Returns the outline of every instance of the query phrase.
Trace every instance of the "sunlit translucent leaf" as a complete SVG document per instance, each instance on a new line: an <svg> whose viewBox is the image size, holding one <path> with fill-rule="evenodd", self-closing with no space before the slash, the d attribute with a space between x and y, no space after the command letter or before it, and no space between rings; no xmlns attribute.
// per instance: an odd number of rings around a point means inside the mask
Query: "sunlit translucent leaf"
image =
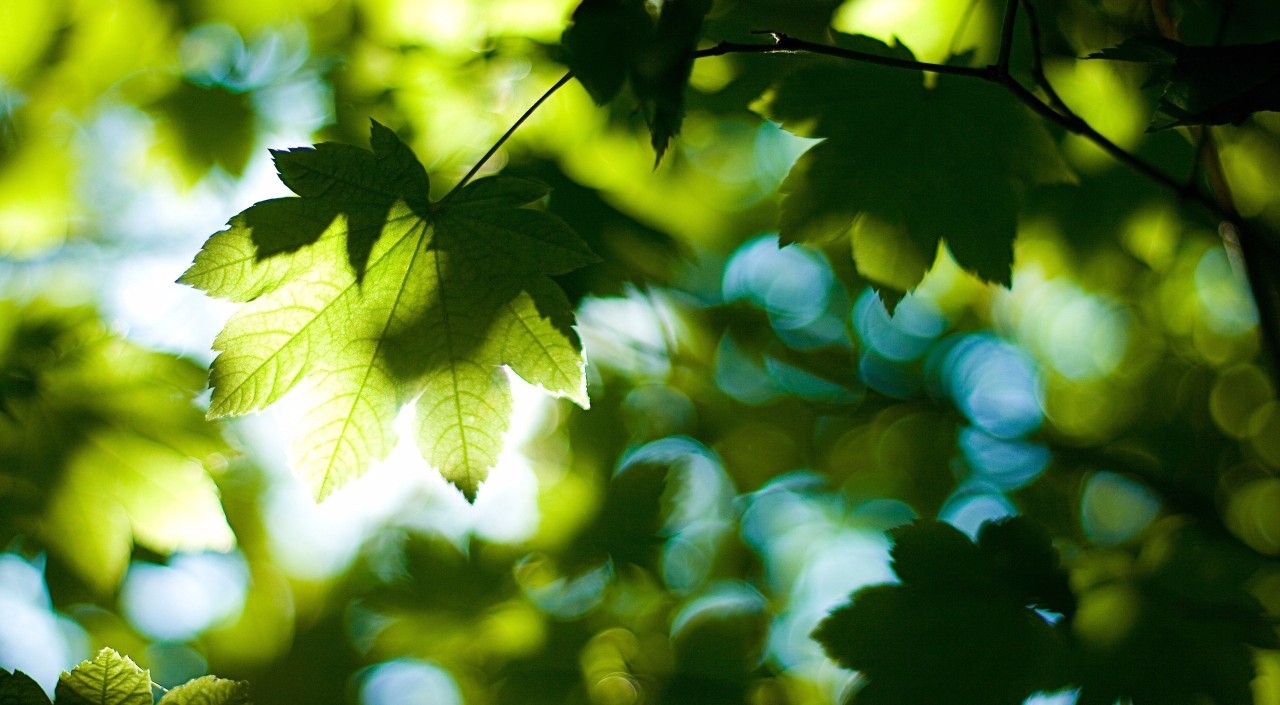
<svg viewBox="0 0 1280 705"><path fill-rule="evenodd" d="M858 270L882 287L902 292L916 286L933 259L941 238L960 264L988 281L1009 285L1020 192L1029 184L1070 178L1051 138L1034 117L996 86L940 74L934 87L927 87L919 73L827 58L810 61L783 78L763 103L763 113L798 135L826 138L802 156L781 187L784 194L781 234L783 240L816 242L852 236ZM846 37L841 43L852 49L910 60L910 51L865 37Z"/></svg>
<svg viewBox="0 0 1280 705"><path fill-rule="evenodd" d="M158 705L250 705L249 687L247 683L219 678L212 676L203 676L171 689L160 701Z"/></svg>
<svg viewBox="0 0 1280 705"><path fill-rule="evenodd" d="M0 668L0 703L7 705L49 705L49 701L44 692L36 682L23 672L16 670L12 673Z"/></svg>
<svg viewBox="0 0 1280 705"><path fill-rule="evenodd" d="M1043 546L1036 544L1041 536L1015 520L1003 526L985 525L977 546L951 525L923 520L894 531L893 568L903 583L869 587L854 593L851 603L830 613L813 635L842 666L860 671L867 681L854 698L861 705L900 705L929 702L1017 705L1034 692L1064 685L1062 646L1053 628L1030 607L1040 601L1009 577L1020 574L1019 557L1049 555L1056 569L1056 557L1046 539ZM1031 566L1031 575L1039 574L1044 566ZM1065 573L1055 575L1065 590Z"/></svg>
<svg viewBox="0 0 1280 705"><path fill-rule="evenodd" d="M213 343L219 354L211 369L211 416L244 414L266 408L296 386L308 411L294 423L291 461L318 500L324 498L391 451L396 435L392 427L402 405L416 403L417 443L427 461L472 499L500 452L511 401L502 365L551 393L587 406L581 349L565 294L548 279L594 261L594 255L557 217L522 207L547 195L545 186L518 178L494 177L474 181L443 202L427 201L428 174L389 129L374 122L371 152L333 143L275 154L282 180L300 197L263 201L232 219L230 229L214 234L181 280L219 297L244 302Z"/></svg>
<svg viewBox="0 0 1280 705"><path fill-rule="evenodd" d="M1148 130L1152 131L1185 125L1239 123L1255 112L1280 110L1280 41L1258 44L1227 46L1189 46L1166 38L1129 38L1118 46L1093 54L1088 58L1094 58L1154 64L1158 66L1154 80L1162 84L1162 95Z"/></svg>
<svg viewBox="0 0 1280 705"><path fill-rule="evenodd" d="M155 551L229 549L235 541L220 506L217 488L206 470L229 452L216 427L205 420L192 399L203 383L203 368L185 360L139 348L108 333L92 311L33 304L25 307L3 306L0 312L8 325L0 329L0 469L0 482L12 490L0 494L0 537L15 532L35 539L91 586L104 593L116 585L124 571L135 541Z"/></svg>
<svg viewBox="0 0 1280 705"><path fill-rule="evenodd" d="M91 660L83 661L69 672L64 672L59 679L55 692L56 702L60 705L152 705L152 693L149 672L141 669L129 658L121 655L109 648L104 648Z"/></svg>

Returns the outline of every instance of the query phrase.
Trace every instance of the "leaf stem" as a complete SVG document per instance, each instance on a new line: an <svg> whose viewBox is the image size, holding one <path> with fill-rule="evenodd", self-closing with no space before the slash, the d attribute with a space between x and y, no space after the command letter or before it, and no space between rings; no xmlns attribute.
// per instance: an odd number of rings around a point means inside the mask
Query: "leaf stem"
<svg viewBox="0 0 1280 705"><path fill-rule="evenodd" d="M532 114L552 95L569 82L573 76L572 71L567 72L538 98L481 157L450 191L440 201L447 200L468 183L484 165L505 143Z"/></svg>

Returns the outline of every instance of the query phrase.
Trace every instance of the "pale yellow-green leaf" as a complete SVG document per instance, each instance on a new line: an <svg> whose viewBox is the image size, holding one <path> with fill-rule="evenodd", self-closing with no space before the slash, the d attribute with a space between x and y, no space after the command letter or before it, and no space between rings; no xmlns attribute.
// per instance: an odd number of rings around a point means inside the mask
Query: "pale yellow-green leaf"
<svg viewBox="0 0 1280 705"><path fill-rule="evenodd" d="M141 669L129 658L121 655L109 648L104 648L90 660L83 661L69 672L63 672L54 691L58 705L152 705L152 693L149 672Z"/></svg>
<svg viewBox="0 0 1280 705"><path fill-rule="evenodd" d="M157 705L251 705L248 683L219 678L210 675L195 679L172 689L162 697Z"/></svg>
<svg viewBox="0 0 1280 705"><path fill-rule="evenodd" d="M127 565L133 540L161 554L181 550L229 550L236 542L221 509L216 486L200 464L167 446L121 431L105 431L90 434L70 461L39 524L39 536L75 567L84 580L104 592L117 584Z"/></svg>

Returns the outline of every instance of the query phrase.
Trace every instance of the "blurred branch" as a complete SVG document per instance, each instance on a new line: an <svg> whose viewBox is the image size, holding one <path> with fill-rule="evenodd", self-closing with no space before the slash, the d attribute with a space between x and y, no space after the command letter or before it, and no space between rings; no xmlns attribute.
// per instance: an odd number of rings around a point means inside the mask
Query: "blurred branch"
<svg viewBox="0 0 1280 705"><path fill-rule="evenodd" d="M1003 20L998 56L995 68L1003 74L1008 74L1011 57L1014 33L1016 25L1017 8L1020 0L1007 0Z"/></svg>

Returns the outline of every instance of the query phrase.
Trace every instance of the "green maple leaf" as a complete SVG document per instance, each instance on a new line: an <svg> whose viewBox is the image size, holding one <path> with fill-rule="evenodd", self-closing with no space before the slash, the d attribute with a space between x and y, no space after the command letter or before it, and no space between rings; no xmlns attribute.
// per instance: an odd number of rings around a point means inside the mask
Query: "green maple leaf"
<svg viewBox="0 0 1280 705"><path fill-rule="evenodd" d="M474 181L438 203L428 201L428 175L409 149L389 129L374 122L371 151L330 143L274 154L283 182L301 197L262 201L232 219L230 228L211 237L181 280L213 295L244 303L213 342L219 353L212 366L210 417L237 415L264 409L295 387L309 409L295 424L290 460L318 500L360 475L372 462L387 455L397 438L392 425L402 406L416 402L417 443L427 461L472 500L500 451L510 409L509 387L502 366L550 392L587 407L583 358L569 303L548 276L565 273L596 260L589 248L558 218L523 206L545 197L546 186L502 175Z"/></svg>
<svg viewBox="0 0 1280 705"><path fill-rule="evenodd" d="M83 661L69 672L64 672L59 679L55 691L55 699L58 705L152 705L153 700L149 672L141 669L130 659L109 648L104 648L91 660Z"/></svg>
<svg viewBox="0 0 1280 705"><path fill-rule="evenodd" d="M782 240L816 242L849 236L858 270L884 290L902 293L916 286L933 261L941 239L962 266L988 281L1009 285L1020 192L1030 184L1071 179L1049 135L1033 117L995 85L939 74L933 87L926 86L921 74L825 57L809 61L785 77L761 103L764 114L798 135L826 138L804 154L783 183ZM849 49L906 59L915 58L905 46L890 47L870 37L843 37L838 42Z"/></svg>
<svg viewBox="0 0 1280 705"><path fill-rule="evenodd" d="M167 692L157 705L251 705L248 683L209 676L203 676L176 687Z"/></svg>

